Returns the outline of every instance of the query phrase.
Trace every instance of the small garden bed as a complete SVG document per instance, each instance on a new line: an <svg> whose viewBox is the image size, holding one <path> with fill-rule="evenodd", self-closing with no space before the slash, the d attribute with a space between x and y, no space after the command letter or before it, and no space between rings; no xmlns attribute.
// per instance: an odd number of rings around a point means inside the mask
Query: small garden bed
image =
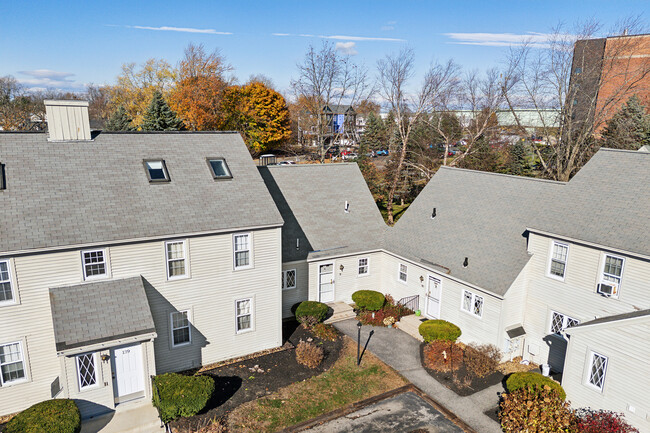
<svg viewBox="0 0 650 433"><path fill-rule="evenodd" d="M357 319L364 325L391 327L403 317L414 313L413 311L397 303L390 295L386 295L382 305L373 310L366 308L359 308L359 304L355 310L357 314Z"/></svg>
<svg viewBox="0 0 650 433"><path fill-rule="evenodd" d="M340 335L333 341L324 340L317 337L310 331L294 323L285 325L285 331L289 333L288 342L289 349L275 352L225 365L209 370L201 371L200 375L209 375L214 378L216 387L213 396L208 402L205 408L198 414L190 417L180 418L170 423L174 432L185 432L194 431L207 425L242 404L268 395L295 382L300 382L322 373L332 367L339 357L343 343ZM299 364L296 360L295 348L301 340L308 341L310 338L317 347L323 348L324 359L315 369Z"/></svg>

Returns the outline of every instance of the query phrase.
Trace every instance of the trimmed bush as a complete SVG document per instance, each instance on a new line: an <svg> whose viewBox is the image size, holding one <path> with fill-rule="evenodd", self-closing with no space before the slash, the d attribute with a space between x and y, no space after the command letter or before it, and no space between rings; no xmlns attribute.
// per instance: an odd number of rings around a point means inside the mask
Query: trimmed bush
<svg viewBox="0 0 650 433"><path fill-rule="evenodd" d="M194 415L203 409L214 392L215 386L214 379L209 376L186 376L174 373L167 373L155 377L154 380L158 390L157 394L154 389L153 405L159 409L161 417L164 422L168 422L180 417L185 417Z"/></svg>
<svg viewBox="0 0 650 433"><path fill-rule="evenodd" d="M304 301L297 307L295 315L298 322L308 327L312 327L324 320L330 307L323 303L314 301Z"/></svg>
<svg viewBox="0 0 650 433"><path fill-rule="evenodd" d="M78 433L81 428L81 418L79 410L74 401L69 399L55 399L48 400L35 404L17 415L8 422L4 429L4 433L40 433L44 432L53 433Z"/></svg>
<svg viewBox="0 0 650 433"><path fill-rule="evenodd" d="M473 343L466 346L464 353L464 362L467 370L477 377L482 378L495 372L501 359L501 353L498 347L490 344L480 345Z"/></svg>
<svg viewBox="0 0 650 433"><path fill-rule="evenodd" d="M536 389L522 388L502 395L503 399L500 405L499 415L503 431L507 433L517 433L521 432L540 433L575 432L577 421L569 406L559 395L557 391L546 385L540 388L538 384Z"/></svg>
<svg viewBox="0 0 650 433"><path fill-rule="evenodd" d="M360 290L352 293L352 300L356 303L357 307L363 310L376 311L380 310L383 306L385 302L385 296L381 293L376 291L370 290Z"/></svg>
<svg viewBox="0 0 650 433"><path fill-rule="evenodd" d="M442 320L428 320L421 323L418 330L423 339L428 343L435 340L444 340L454 342L462 333L459 327L449 322Z"/></svg>
<svg viewBox="0 0 650 433"><path fill-rule="evenodd" d="M566 400L566 394L561 385L550 378L546 377L539 373L533 372L518 372L510 375L506 381L506 388L509 393L516 391L523 388L540 391L545 385L557 391L562 400Z"/></svg>
<svg viewBox="0 0 650 433"><path fill-rule="evenodd" d="M301 340L298 345L296 349L296 358L297 362L308 367L312 369L316 368L322 361L324 357L324 352L322 348L317 346L310 342L306 342Z"/></svg>

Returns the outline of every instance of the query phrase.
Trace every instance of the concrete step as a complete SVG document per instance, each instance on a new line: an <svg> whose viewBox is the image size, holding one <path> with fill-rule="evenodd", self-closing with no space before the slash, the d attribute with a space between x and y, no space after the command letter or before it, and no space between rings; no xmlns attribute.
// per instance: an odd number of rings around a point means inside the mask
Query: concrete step
<svg viewBox="0 0 650 433"><path fill-rule="evenodd" d="M325 320L324 323L329 324L334 323L356 317L356 314L351 306L343 302L335 302L327 304L334 310L332 316Z"/></svg>
<svg viewBox="0 0 650 433"><path fill-rule="evenodd" d="M116 410L103 415L83 420L82 423L81 433L164 433L164 428L162 428L158 416L157 411L152 405L150 400L141 399L138 401L126 403L117 406Z"/></svg>
<svg viewBox="0 0 650 433"><path fill-rule="evenodd" d="M421 323L421 319L423 319L420 315L420 317L414 315L404 316L397 324L399 329L417 339L420 341L424 341L418 330Z"/></svg>

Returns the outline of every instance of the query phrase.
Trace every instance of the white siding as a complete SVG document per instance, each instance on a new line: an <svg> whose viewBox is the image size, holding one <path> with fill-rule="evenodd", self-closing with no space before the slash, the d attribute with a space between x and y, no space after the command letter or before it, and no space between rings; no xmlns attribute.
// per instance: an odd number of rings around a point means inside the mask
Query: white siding
<svg viewBox="0 0 650 433"><path fill-rule="evenodd" d="M282 291L282 317L285 318L293 317L294 315L291 310L292 306L298 303L308 300L309 280L309 267L307 262L305 260L301 261L282 263L282 270L296 270L296 287L292 289L287 289Z"/></svg>

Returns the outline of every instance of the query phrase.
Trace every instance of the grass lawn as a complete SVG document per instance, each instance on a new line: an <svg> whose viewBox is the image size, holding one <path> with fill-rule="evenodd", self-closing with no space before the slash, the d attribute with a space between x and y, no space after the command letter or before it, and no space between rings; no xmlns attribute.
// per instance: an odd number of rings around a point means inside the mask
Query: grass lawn
<svg viewBox="0 0 650 433"><path fill-rule="evenodd" d="M243 404L228 415L228 431L247 432L273 432L329 412L347 405L402 386L408 382L398 374L367 351L364 355L361 367L356 367L356 344L345 336L345 343L339 359L328 371L318 376L290 385L267 397Z"/></svg>
<svg viewBox="0 0 650 433"><path fill-rule="evenodd" d="M401 216L406 210L410 205L410 203L406 203L402 206L394 203L393 206L393 210L394 222L397 222ZM381 202L378 206L381 213L385 221L387 221L387 208L385 202Z"/></svg>

